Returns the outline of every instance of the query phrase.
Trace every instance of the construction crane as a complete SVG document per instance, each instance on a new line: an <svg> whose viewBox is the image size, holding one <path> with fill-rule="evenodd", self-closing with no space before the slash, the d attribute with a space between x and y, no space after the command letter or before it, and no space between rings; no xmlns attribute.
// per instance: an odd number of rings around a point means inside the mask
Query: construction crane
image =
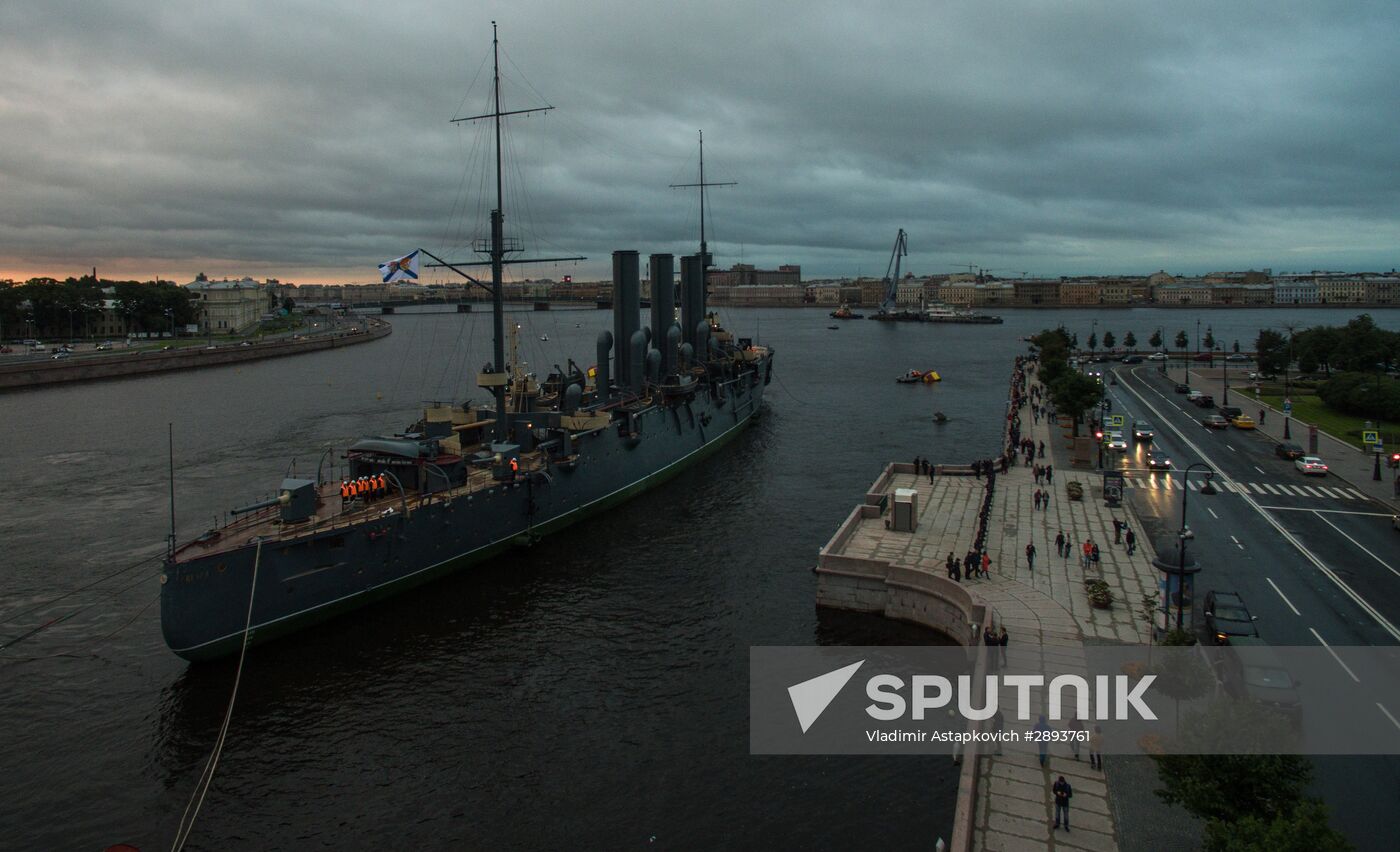
<svg viewBox="0 0 1400 852"><path fill-rule="evenodd" d="M900 271L900 258L907 256L907 245L906 232L899 228L884 282L886 286L885 298L880 305L880 313L887 313L895 307Z"/></svg>

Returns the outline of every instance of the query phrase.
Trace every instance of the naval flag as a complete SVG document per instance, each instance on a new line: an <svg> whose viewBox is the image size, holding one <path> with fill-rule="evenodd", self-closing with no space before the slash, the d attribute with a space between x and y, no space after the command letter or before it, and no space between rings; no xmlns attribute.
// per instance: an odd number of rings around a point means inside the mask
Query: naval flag
<svg viewBox="0 0 1400 852"><path fill-rule="evenodd" d="M405 256L379 264L379 270L382 276L382 283L389 283L402 280L417 280L419 276L419 257L420 250L416 250Z"/></svg>

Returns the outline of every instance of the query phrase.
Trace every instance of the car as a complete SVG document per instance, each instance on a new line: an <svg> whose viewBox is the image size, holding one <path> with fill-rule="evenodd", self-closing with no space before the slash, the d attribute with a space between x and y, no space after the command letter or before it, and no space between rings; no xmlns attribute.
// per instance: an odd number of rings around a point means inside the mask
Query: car
<svg viewBox="0 0 1400 852"><path fill-rule="evenodd" d="M1281 458L1292 460L1297 459L1305 455L1303 448L1295 443L1287 442L1281 442L1275 445L1275 454Z"/></svg>
<svg viewBox="0 0 1400 852"><path fill-rule="evenodd" d="M1213 363L1213 354L1208 352L1204 352L1196 354L1193 360L1197 362L1208 363Z"/></svg>
<svg viewBox="0 0 1400 852"><path fill-rule="evenodd" d="M1121 358L1121 363L1126 364L1138 364L1143 363L1144 359L1141 355L1128 355Z"/></svg>
<svg viewBox="0 0 1400 852"><path fill-rule="evenodd" d="M1298 458L1294 461L1295 467L1301 472L1306 475L1320 475L1325 476L1328 472L1328 466L1318 457L1305 455Z"/></svg>
<svg viewBox="0 0 1400 852"><path fill-rule="evenodd" d="M1146 463L1149 470L1171 470L1171 461L1164 451L1152 450L1147 453Z"/></svg>
<svg viewBox="0 0 1400 852"><path fill-rule="evenodd" d="M1198 396L1192 401L1199 407L1207 409L1214 407L1214 401L1212 395L1203 393Z"/></svg>
<svg viewBox="0 0 1400 852"><path fill-rule="evenodd" d="M1188 390L1186 394L1186 401L1194 403L1200 396L1204 395L1204 392L1199 390Z"/></svg>
<svg viewBox="0 0 1400 852"><path fill-rule="evenodd" d="M1251 615L1239 594L1234 592L1221 592L1212 590L1206 594L1205 605L1205 617L1207 627L1216 643L1222 645L1230 644L1231 639L1237 637L1258 637L1258 631L1254 624L1257 618Z"/></svg>
<svg viewBox="0 0 1400 852"><path fill-rule="evenodd" d="M1202 418L1202 424L1208 428L1223 429L1228 428L1230 422L1224 417L1218 414L1210 414Z"/></svg>
<svg viewBox="0 0 1400 852"><path fill-rule="evenodd" d="M35 353L43 353L47 352L47 348L41 343L33 346L31 350Z"/></svg>
<svg viewBox="0 0 1400 852"><path fill-rule="evenodd" d="M1230 420L1231 425L1239 429L1246 430L1252 430L1256 428L1255 420L1246 415L1241 415Z"/></svg>
<svg viewBox="0 0 1400 852"><path fill-rule="evenodd" d="M1107 433L1106 438L1106 442L1107 448L1111 450L1124 451L1128 450L1128 445L1124 437L1122 432L1115 431Z"/></svg>
<svg viewBox="0 0 1400 852"><path fill-rule="evenodd" d="M1239 416L1243 413L1241 408L1233 406L1220 406L1217 410L1220 414L1228 419Z"/></svg>
<svg viewBox="0 0 1400 852"><path fill-rule="evenodd" d="M107 343L102 343L95 346L95 351L107 351L111 350L111 345Z"/></svg>
<svg viewBox="0 0 1400 852"><path fill-rule="evenodd" d="M72 357L70 352L60 351L51 356L52 360L57 360L66 359Z"/></svg>
<svg viewBox="0 0 1400 852"><path fill-rule="evenodd" d="M1179 394L1188 394L1191 390L1189 385L1184 383L1176 383L1174 387L1175 392Z"/></svg>
<svg viewBox="0 0 1400 852"><path fill-rule="evenodd" d="M1132 431L1134 439L1140 441L1149 442L1153 440L1155 435L1152 425L1146 421L1139 420L1133 422Z"/></svg>
<svg viewBox="0 0 1400 852"><path fill-rule="evenodd" d="M1242 353L1234 353L1227 356L1226 360L1230 362L1245 362L1251 360L1248 356Z"/></svg>
<svg viewBox="0 0 1400 852"><path fill-rule="evenodd" d="M1147 360L1156 361L1163 361L1168 360L1168 355L1164 352L1158 352L1151 355L1147 356Z"/></svg>
<svg viewBox="0 0 1400 852"><path fill-rule="evenodd" d="M1301 723L1301 703L1297 689L1302 683L1293 678L1265 641L1257 637L1241 636L1232 639L1228 645L1239 653L1224 652L1219 656L1217 672L1225 689L1233 698L1249 700L1283 715L1294 725Z"/></svg>
<svg viewBox="0 0 1400 852"><path fill-rule="evenodd" d="M238 345L243 346L249 346L253 345L251 341L244 340Z"/></svg>

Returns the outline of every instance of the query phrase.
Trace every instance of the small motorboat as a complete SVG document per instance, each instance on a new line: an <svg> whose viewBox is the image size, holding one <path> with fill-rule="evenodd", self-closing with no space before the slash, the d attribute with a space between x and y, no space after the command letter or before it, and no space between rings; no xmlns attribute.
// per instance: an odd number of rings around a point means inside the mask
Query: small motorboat
<svg viewBox="0 0 1400 852"><path fill-rule="evenodd" d="M852 311L848 304L843 304L837 310L830 313L829 315L831 318L844 320L851 319L863 319L865 315Z"/></svg>
<svg viewBox="0 0 1400 852"><path fill-rule="evenodd" d="M917 383L930 384L941 381L941 377L936 371L930 370L924 371L911 369L905 374L896 379L897 383L913 384Z"/></svg>
<svg viewBox="0 0 1400 852"><path fill-rule="evenodd" d="M839 330L841 326L837 325L830 325L826 327L830 330Z"/></svg>
<svg viewBox="0 0 1400 852"><path fill-rule="evenodd" d="M933 414L933 421L940 424L948 422L948 418L942 411L938 411Z"/></svg>
<svg viewBox="0 0 1400 852"><path fill-rule="evenodd" d="M547 334L545 334L540 336L540 341L548 342L549 338Z"/></svg>

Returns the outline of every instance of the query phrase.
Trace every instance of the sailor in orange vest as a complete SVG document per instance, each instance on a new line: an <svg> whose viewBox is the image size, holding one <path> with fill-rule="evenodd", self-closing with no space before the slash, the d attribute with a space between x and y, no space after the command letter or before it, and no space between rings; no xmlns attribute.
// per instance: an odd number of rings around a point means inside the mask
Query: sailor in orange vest
<svg viewBox="0 0 1400 852"><path fill-rule="evenodd" d="M348 481L342 480L340 488L340 494L343 501L349 501L351 494Z"/></svg>
<svg viewBox="0 0 1400 852"><path fill-rule="evenodd" d="M387 475L387 473L381 472L377 478L378 484L381 492L387 493L390 487Z"/></svg>
<svg viewBox="0 0 1400 852"><path fill-rule="evenodd" d="M513 457L509 460L509 466L513 477L518 472L519 466L518 459Z"/></svg>

